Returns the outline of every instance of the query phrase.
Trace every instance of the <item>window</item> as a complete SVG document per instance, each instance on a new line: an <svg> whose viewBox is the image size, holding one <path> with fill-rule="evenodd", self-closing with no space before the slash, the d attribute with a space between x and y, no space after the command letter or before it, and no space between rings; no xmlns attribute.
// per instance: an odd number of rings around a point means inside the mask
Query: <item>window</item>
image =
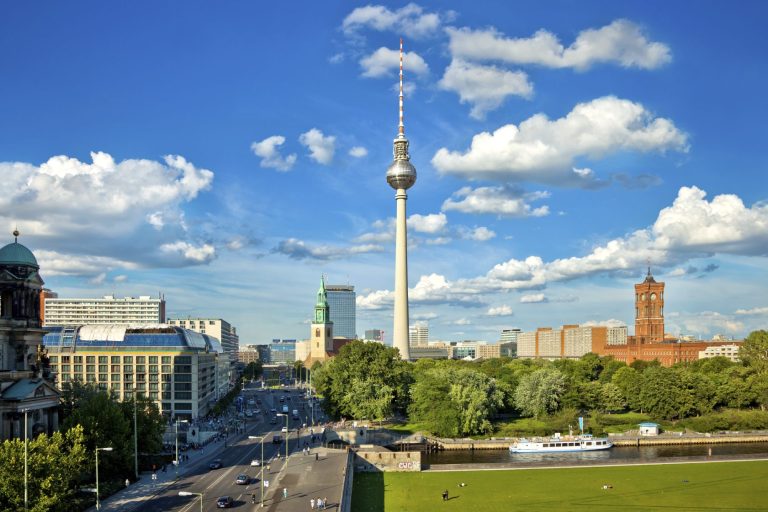
<svg viewBox="0 0 768 512"><path fill-rule="evenodd" d="M138 382L142 382L146 381L146 374L138 374L137 373L136 378Z"/></svg>
<svg viewBox="0 0 768 512"><path fill-rule="evenodd" d="M136 385L136 389L139 391L143 391L147 388L146 387L145 383L139 383Z"/></svg>
<svg viewBox="0 0 768 512"><path fill-rule="evenodd" d="M164 392L166 391L162 392L162 399L166 400L170 400L171 398L171 392Z"/></svg>
<svg viewBox="0 0 768 512"><path fill-rule="evenodd" d="M49 362L53 364L54 363L58 363L58 356L50 356L49 358Z"/></svg>
<svg viewBox="0 0 768 512"><path fill-rule="evenodd" d="M89 364L95 364L95 356L86 356L86 363Z"/></svg>
<svg viewBox="0 0 768 512"><path fill-rule="evenodd" d="M184 364L188 365L191 364L191 356L176 356L174 359L174 363L177 364Z"/></svg>
<svg viewBox="0 0 768 512"><path fill-rule="evenodd" d="M162 382L169 382L172 380L172 376L169 374L163 374L162 377Z"/></svg>
<svg viewBox="0 0 768 512"><path fill-rule="evenodd" d="M184 399L189 400L193 397L191 392L176 392L175 395L175 399Z"/></svg>
<svg viewBox="0 0 768 512"><path fill-rule="evenodd" d="M119 364L120 362L120 356L111 356L111 363L114 364Z"/></svg>
<svg viewBox="0 0 768 512"><path fill-rule="evenodd" d="M146 371L146 365L137 365L136 368L136 372L139 373L145 373Z"/></svg>
<svg viewBox="0 0 768 512"><path fill-rule="evenodd" d="M123 368L124 373L132 373L133 371L133 366L131 365L124 365Z"/></svg>
<svg viewBox="0 0 768 512"><path fill-rule="evenodd" d="M120 365L112 365L111 368L111 372L114 373L120 373L121 369Z"/></svg>
<svg viewBox="0 0 768 512"><path fill-rule="evenodd" d="M151 382L149 385L149 389L152 391L156 391L160 388L159 387L158 383L154 382Z"/></svg>
<svg viewBox="0 0 768 512"><path fill-rule="evenodd" d="M152 373L158 373L158 365L149 365L149 372Z"/></svg>
<svg viewBox="0 0 768 512"><path fill-rule="evenodd" d="M112 373L111 376L110 380L113 382L119 382L120 380L120 374L118 373Z"/></svg>
<svg viewBox="0 0 768 512"><path fill-rule="evenodd" d="M95 373L95 370L96 366L92 364L88 364L87 366L86 364L86 372L89 373Z"/></svg>
<svg viewBox="0 0 768 512"><path fill-rule="evenodd" d="M105 373L100 373L98 377L99 382L107 382L108 380L108 375Z"/></svg>
<svg viewBox="0 0 768 512"><path fill-rule="evenodd" d="M108 356L99 356L99 359L98 357L99 364L104 364L108 363Z"/></svg>
<svg viewBox="0 0 768 512"><path fill-rule="evenodd" d="M71 370L71 365L67 364L63 365L62 366L62 373L68 374Z"/></svg>
<svg viewBox="0 0 768 512"><path fill-rule="evenodd" d="M81 356L74 356L74 362L77 363L82 363L83 361L83 357Z"/></svg>
<svg viewBox="0 0 768 512"><path fill-rule="evenodd" d="M157 364L158 362L158 356L149 356L149 363L152 364Z"/></svg>
<svg viewBox="0 0 768 512"><path fill-rule="evenodd" d="M158 393L156 392L150 392L149 394L149 398L152 400L156 401L158 398Z"/></svg>
<svg viewBox="0 0 768 512"><path fill-rule="evenodd" d="M162 371L162 373L171 373L172 371L172 367L169 365L162 365L161 369Z"/></svg>
<svg viewBox="0 0 768 512"><path fill-rule="evenodd" d="M90 383L94 382L96 381L96 377L95 374L88 374L86 377L86 381Z"/></svg>
<svg viewBox="0 0 768 512"><path fill-rule="evenodd" d="M62 363L70 363L71 361L71 357L69 356L62 356Z"/></svg>
<svg viewBox="0 0 768 512"><path fill-rule="evenodd" d="M145 364L146 362L146 356L137 356L136 359L136 364Z"/></svg>
<svg viewBox="0 0 768 512"><path fill-rule="evenodd" d="M165 365L166 364L171 364L171 356L162 356L161 363Z"/></svg>
<svg viewBox="0 0 768 512"><path fill-rule="evenodd" d="M150 382L158 382L159 378L160 377L156 374L150 374L149 377Z"/></svg>
<svg viewBox="0 0 768 512"><path fill-rule="evenodd" d="M123 363L126 364L132 364L133 362L133 356L123 356Z"/></svg>

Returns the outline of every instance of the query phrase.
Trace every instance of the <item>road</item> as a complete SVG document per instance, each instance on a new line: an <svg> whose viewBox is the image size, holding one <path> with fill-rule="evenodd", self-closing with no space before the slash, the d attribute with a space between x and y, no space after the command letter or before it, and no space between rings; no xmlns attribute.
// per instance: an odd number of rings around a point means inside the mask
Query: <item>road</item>
<svg viewBox="0 0 768 512"><path fill-rule="evenodd" d="M258 406L263 413L247 419L245 437L224 448L218 445L219 453L214 457L222 460L222 469L209 470L208 465L210 461L207 457L189 468L179 480L133 510L149 512L164 511L193 512L200 510L200 496L179 496L180 491L203 494L202 511L217 511L216 501L219 496L230 496L234 501L234 509L252 510L251 499L254 494L258 504L261 500L261 477L273 484L284 470L286 443L273 444L273 436L279 435L285 440L286 434L280 431L285 424L285 417L276 417L276 423L269 422L276 416L270 409L280 412L283 404L279 400L284 397L290 416L292 409L298 409L301 420L294 420L289 417L288 452L300 454L304 443L310 441L310 430L300 428L310 413L306 398L294 388L287 388L271 391L249 387L243 390L246 400L252 397L263 403L245 407L254 409ZM273 485L263 490L265 507L270 506L273 495L280 491ZM263 447L264 467L251 467L251 461L255 459L261 460L262 450L260 441L246 436L263 436L264 442ZM239 474L247 474L251 480L248 485L239 485L234 482Z"/></svg>

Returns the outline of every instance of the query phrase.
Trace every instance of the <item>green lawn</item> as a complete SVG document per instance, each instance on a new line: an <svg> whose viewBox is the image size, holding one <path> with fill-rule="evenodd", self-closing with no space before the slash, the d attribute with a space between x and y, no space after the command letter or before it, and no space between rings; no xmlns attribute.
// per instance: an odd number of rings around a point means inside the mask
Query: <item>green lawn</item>
<svg viewBox="0 0 768 512"><path fill-rule="evenodd" d="M382 512L450 510L461 511L568 511L579 510L588 512L661 510L666 511L768 511L768 461L734 462L589 468L444 472L355 474L351 512ZM441 494L447 488L450 500L443 503ZM604 491L603 484L608 484L613 487ZM457 486L464 481L465 487Z"/></svg>

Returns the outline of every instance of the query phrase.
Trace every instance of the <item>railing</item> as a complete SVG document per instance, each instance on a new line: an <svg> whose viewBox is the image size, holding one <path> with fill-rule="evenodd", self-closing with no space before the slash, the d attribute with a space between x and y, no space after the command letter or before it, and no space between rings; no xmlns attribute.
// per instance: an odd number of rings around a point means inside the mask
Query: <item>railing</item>
<svg viewBox="0 0 768 512"><path fill-rule="evenodd" d="M30 371L14 371L16 370L8 371L4 371L0 370L0 381L17 380L27 378L34 378L35 376L34 372Z"/></svg>
<svg viewBox="0 0 768 512"><path fill-rule="evenodd" d="M344 477L340 502L338 508L339 512L350 512L352 503L353 478L354 474L354 466L353 462L355 455L354 451L350 450L347 453L347 459L343 475Z"/></svg>

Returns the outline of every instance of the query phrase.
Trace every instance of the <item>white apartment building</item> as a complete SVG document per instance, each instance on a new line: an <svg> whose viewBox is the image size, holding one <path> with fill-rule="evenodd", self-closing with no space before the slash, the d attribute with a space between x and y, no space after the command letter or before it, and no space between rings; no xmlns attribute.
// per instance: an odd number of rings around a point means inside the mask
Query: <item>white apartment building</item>
<svg viewBox="0 0 768 512"><path fill-rule="evenodd" d="M705 350L699 351L698 355L699 359L710 358L720 356L725 357L734 362L739 362L739 353L740 345L733 344L731 345L709 346Z"/></svg>
<svg viewBox="0 0 768 512"><path fill-rule="evenodd" d="M554 330L552 329L538 330L538 357L545 358L560 358L561 354L561 338L562 332L560 329Z"/></svg>
<svg viewBox="0 0 768 512"><path fill-rule="evenodd" d="M627 345L628 330L627 326L620 326L616 327L607 327L607 334L606 345Z"/></svg>
<svg viewBox="0 0 768 512"><path fill-rule="evenodd" d="M237 335L236 328L223 319L217 318L178 318L174 319L168 319L167 324L179 327L217 338L220 342L225 352L233 365L238 360L239 342L239 336Z"/></svg>
<svg viewBox="0 0 768 512"><path fill-rule="evenodd" d="M163 323L165 314L165 297L154 298L146 296L117 298L113 295L106 295L101 298L63 298L45 297L44 302L44 326L85 325L124 324L133 325L154 324Z"/></svg>
<svg viewBox="0 0 768 512"><path fill-rule="evenodd" d="M523 332L517 335L517 356L520 358L532 358L536 357L536 332L533 331L529 332Z"/></svg>

